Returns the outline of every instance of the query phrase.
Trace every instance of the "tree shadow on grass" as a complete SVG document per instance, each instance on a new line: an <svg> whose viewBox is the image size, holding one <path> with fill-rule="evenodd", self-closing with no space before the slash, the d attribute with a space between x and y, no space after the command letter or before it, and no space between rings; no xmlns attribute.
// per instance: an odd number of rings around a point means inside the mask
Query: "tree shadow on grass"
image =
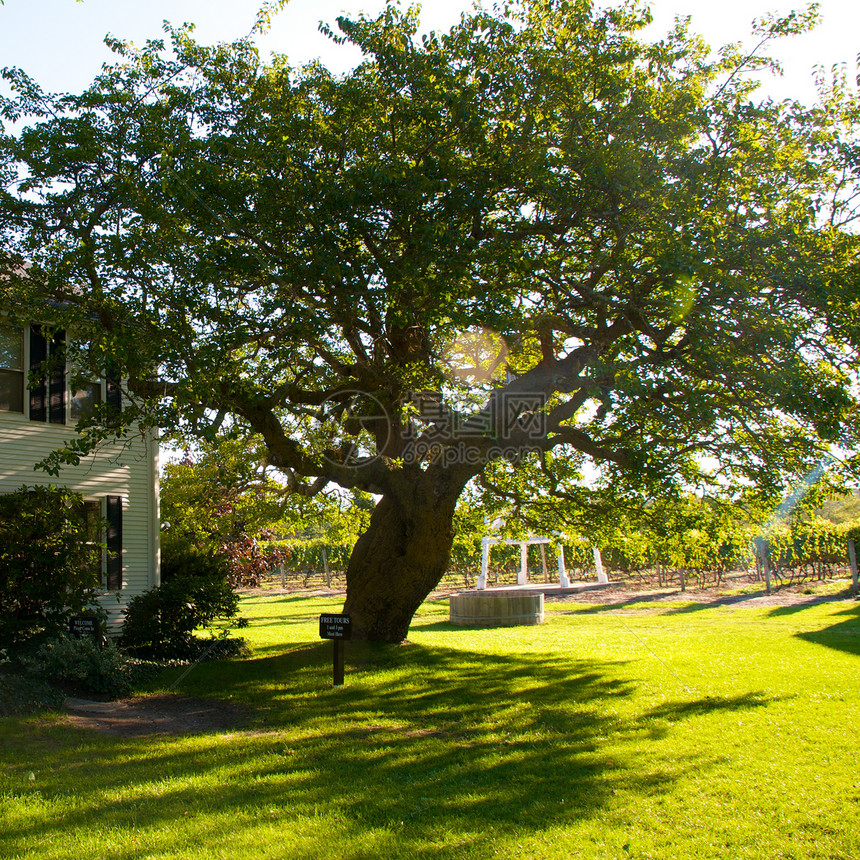
<svg viewBox="0 0 860 860"><path fill-rule="evenodd" d="M317 612L305 615L291 615L290 619L285 621L282 616L249 617L249 627L257 628L270 627L291 627L299 624L314 623L318 622L320 613Z"/></svg>
<svg viewBox="0 0 860 860"><path fill-rule="evenodd" d="M668 615L683 614L687 614L709 609L730 606L742 606L750 601L765 596L766 592L763 590L760 592L755 592L731 595L726 595L706 601L697 601L693 600L684 606L678 606L667 608L662 614Z"/></svg>
<svg viewBox="0 0 860 860"><path fill-rule="evenodd" d="M626 599L604 604L590 605L569 609L565 608L555 610L561 614L593 615L628 609L643 609L654 610L656 614L663 615L686 614L723 606L739 605L756 598L766 596L764 591L759 592L711 597L707 600L697 600L693 591L678 591L669 593L647 594L638 594ZM564 602L552 605L563 608ZM681 606L673 605L681 602Z"/></svg>
<svg viewBox="0 0 860 860"><path fill-rule="evenodd" d="M686 592L679 591L675 593L637 594L629 598L607 603L578 605L563 600L558 602L552 601L551 603L560 614L583 615L594 615L629 608L636 608L641 605L646 606L653 604L658 605L666 600L685 599Z"/></svg>
<svg viewBox="0 0 860 860"><path fill-rule="evenodd" d="M743 607L747 604L756 607L755 600L764 600L770 596L763 587L761 591L750 592L739 594L722 595L706 601L697 601L692 599L683 606L668 606L657 614L663 615L683 615L721 607ZM844 594L837 595L812 595L805 599L793 604L779 607L768 614L775 615L796 612L823 603L835 602L844 599ZM779 595L779 589L774 589L774 594ZM638 602L633 599L632 604ZM617 607L625 604L616 604Z"/></svg>
<svg viewBox="0 0 860 860"><path fill-rule="evenodd" d="M724 711L728 712L751 709L765 706L780 699L777 697L769 696L761 691L755 691L739 695L726 697L705 696L691 701L668 703L656 706L647 712L647 717L665 719L672 723L686 718L705 715Z"/></svg>
<svg viewBox="0 0 860 860"><path fill-rule="evenodd" d="M300 603L307 604L311 601L326 602L335 602L343 600L343 595L337 594L312 594L302 593L288 594L280 592L271 594L247 593L240 590L239 594L244 605L279 605L283 603Z"/></svg>
<svg viewBox="0 0 860 860"><path fill-rule="evenodd" d="M828 595L810 595L808 598L789 605L779 606L771 609L768 615L772 617L787 616L797 614L815 606L826 604L844 602L848 601L852 597L848 591L844 591L836 594ZM860 605L856 605L856 609L860 610ZM848 604L850 610L852 604Z"/></svg>
<svg viewBox="0 0 860 860"><path fill-rule="evenodd" d="M642 712L625 704L637 690L621 664L539 654L489 655L421 645L375 646L356 643L348 657L347 686L330 689L331 643L323 642L275 655L205 666L181 688L186 696L207 691L257 707L259 718L252 731L184 738L117 739L60 726L29 727L0 754L8 761L23 762L19 795L33 790L22 773L36 761L51 762L39 772L37 810L6 836L10 854L26 854L30 846L101 831L129 835L98 847L104 860L136 859L158 852L181 853L185 843L217 847L221 856L262 856L257 849L280 830L294 834L269 856L360 860L381 857L490 856L497 844L597 815L617 791L650 793L666 789L682 775L708 767L710 761L680 752L658 768L641 766L640 749L660 730L668 732L675 721L763 706L768 699L755 695L662 704ZM73 791L75 803L61 802Z"/></svg>
<svg viewBox="0 0 860 860"><path fill-rule="evenodd" d="M502 630L509 630L514 627L523 626L536 626L534 625L503 625L490 623L480 624L459 625L446 620L441 619L439 620L412 624L410 631L416 631L448 632L461 633L471 631Z"/></svg>
<svg viewBox="0 0 860 860"><path fill-rule="evenodd" d="M798 638L834 649L857 655L860 655L860 603L854 602L838 613L836 617L842 617L846 620L839 621L818 631L808 631L795 634ZM771 614L787 614L786 612L775 612ZM781 609L793 609L793 607L784 607Z"/></svg>

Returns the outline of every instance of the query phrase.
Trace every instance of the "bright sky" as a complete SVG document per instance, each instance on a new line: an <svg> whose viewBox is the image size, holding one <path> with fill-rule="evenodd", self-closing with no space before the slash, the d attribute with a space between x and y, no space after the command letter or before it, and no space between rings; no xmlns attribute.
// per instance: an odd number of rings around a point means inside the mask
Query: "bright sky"
<svg viewBox="0 0 860 860"><path fill-rule="evenodd" d="M261 0L30 0L7 0L0 7L0 66L19 66L29 73L48 91L74 91L83 89L110 56L102 40L107 33L139 43L161 35L162 21L196 23L198 39L204 42L231 40L251 31ZM775 53L785 67L785 77L767 84L767 92L776 98L793 97L812 99L811 70L816 63L828 68L836 62L848 62L852 75L860 48L860 4L855 0L819 0L823 21L815 33L787 40ZM320 56L331 69L343 70L357 60L346 48L334 45L316 31L319 20L333 23L338 13L377 12L383 5L382 0L291 0L261 44L265 52L273 49L288 55L293 65ZM691 15L694 27L713 46L748 37L752 19L768 12L785 12L804 3L800 0L652 0L654 38L668 31L675 15ZM470 0L426 0L422 14L423 29L443 29L458 20L460 12L470 6Z"/></svg>

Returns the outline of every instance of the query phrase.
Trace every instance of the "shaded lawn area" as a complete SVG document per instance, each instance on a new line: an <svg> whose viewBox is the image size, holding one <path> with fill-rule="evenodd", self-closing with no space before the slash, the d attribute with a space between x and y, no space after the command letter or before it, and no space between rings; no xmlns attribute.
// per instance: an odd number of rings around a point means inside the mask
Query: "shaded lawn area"
<svg viewBox="0 0 860 860"><path fill-rule="evenodd" d="M0 858L326 858L647 858L860 857L860 781L856 769L860 715L860 607L849 600L794 609L713 607L686 614L595 614L569 604L548 604L548 622L540 627L464 630L447 624L447 603L425 603L404 646L376 648L347 643L347 686L331 689L331 644L318 641L317 615L341 608L331 599L259 596L243 600L251 658L198 666L174 690L184 695L217 697L251 707L256 715L239 730L183 737L120 738L66 725L60 716L0 720ZM174 668L151 688L163 690L180 674Z"/></svg>

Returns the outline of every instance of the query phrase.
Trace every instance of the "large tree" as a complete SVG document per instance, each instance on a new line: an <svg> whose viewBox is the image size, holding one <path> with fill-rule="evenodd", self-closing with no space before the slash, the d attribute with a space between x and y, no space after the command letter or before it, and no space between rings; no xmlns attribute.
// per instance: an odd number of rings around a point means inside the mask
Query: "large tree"
<svg viewBox="0 0 860 860"><path fill-rule="evenodd" d="M17 95L1 108L24 129L3 139L1 227L9 261L31 265L4 283L64 299L57 307L101 323L88 342L94 360L111 360L140 406L125 415L211 437L225 424L257 434L290 490L311 495L331 483L379 496L369 528L356 543L349 566L346 605L359 636L388 642L404 638L415 609L441 578L450 555L454 507L465 486L492 462L555 464L633 493L706 481L777 491L787 477L806 471L832 443L852 444L857 435L853 380L857 339L856 144L857 102L842 78L824 81L818 106L756 100L751 74L768 66L759 54L769 38L807 25L803 14L760 24L756 51L731 46L715 56L682 24L656 44L636 38L648 15L634 4L604 12L583 1L522 0L491 14L476 11L447 33L416 37L416 15L388 7L379 18L338 19L339 40L359 47L364 60L339 77L318 64L292 69L284 56L263 63L249 40L209 48L196 44L188 30L169 30L171 46L112 44L120 58L81 95L46 95L21 71L5 72Z"/></svg>

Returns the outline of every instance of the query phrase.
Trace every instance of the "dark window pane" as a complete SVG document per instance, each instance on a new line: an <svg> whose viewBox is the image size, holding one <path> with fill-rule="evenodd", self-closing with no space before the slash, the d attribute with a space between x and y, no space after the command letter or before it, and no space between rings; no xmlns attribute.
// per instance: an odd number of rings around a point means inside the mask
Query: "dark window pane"
<svg viewBox="0 0 860 860"><path fill-rule="evenodd" d="M102 547L103 535L102 531L104 523L102 516L101 503L97 501L84 501L83 506L83 513L87 534L87 542L91 548L91 562L93 571L101 580L102 572Z"/></svg>
<svg viewBox="0 0 860 860"><path fill-rule="evenodd" d="M44 366L48 353L48 343L39 326L32 326L30 333L30 356L29 360L30 378L29 386L30 396L29 416L31 421L47 422L47 403L48 397Z"/></svg>
<svg viewBox="0 0 860 860"><path fill-rule="evenodd" d="M87 534L87 541L98 543L101 538L102 521L101 512L101 504L97 501L85 501L83 504L83 511Z"/></svg>
<svg viewBox="0 0 860 860"><path fill-rule="evenodd" d="M23 370L23 330L7 326L0 326L0 369Z"/></svg>
<svg viewBox="0 0 860 860"><path fill-rule="evenodd" d="M23 413L24 409L24 372L0 369L0 411L5 411Z"/></svg>
<svg viewBox="0 0 860 860"><path fill-rule="evenodd" d="M120 590L122 586L122 497L109 495L106 498L106 518L108 523L106 539L107 549L107 587L111 590Z"/></svg>
<svg viewBox="0 0 860 860"><path fill-rule="evenodd" d="M87 385L71 393L70 402L70 417L72 421L76 421L83 417L88 417L92 415L96 407L101 401L101 384L97 382Z"/></svg>
<svg viewBox="0 0 860 860"><path fill-rule="evenodd" d="M66 420L66 368L65 332L61 330L55 333L51 341L50 354L50 369L48 383L49 402L48 419L50 423L65 424Z"/></svg>

